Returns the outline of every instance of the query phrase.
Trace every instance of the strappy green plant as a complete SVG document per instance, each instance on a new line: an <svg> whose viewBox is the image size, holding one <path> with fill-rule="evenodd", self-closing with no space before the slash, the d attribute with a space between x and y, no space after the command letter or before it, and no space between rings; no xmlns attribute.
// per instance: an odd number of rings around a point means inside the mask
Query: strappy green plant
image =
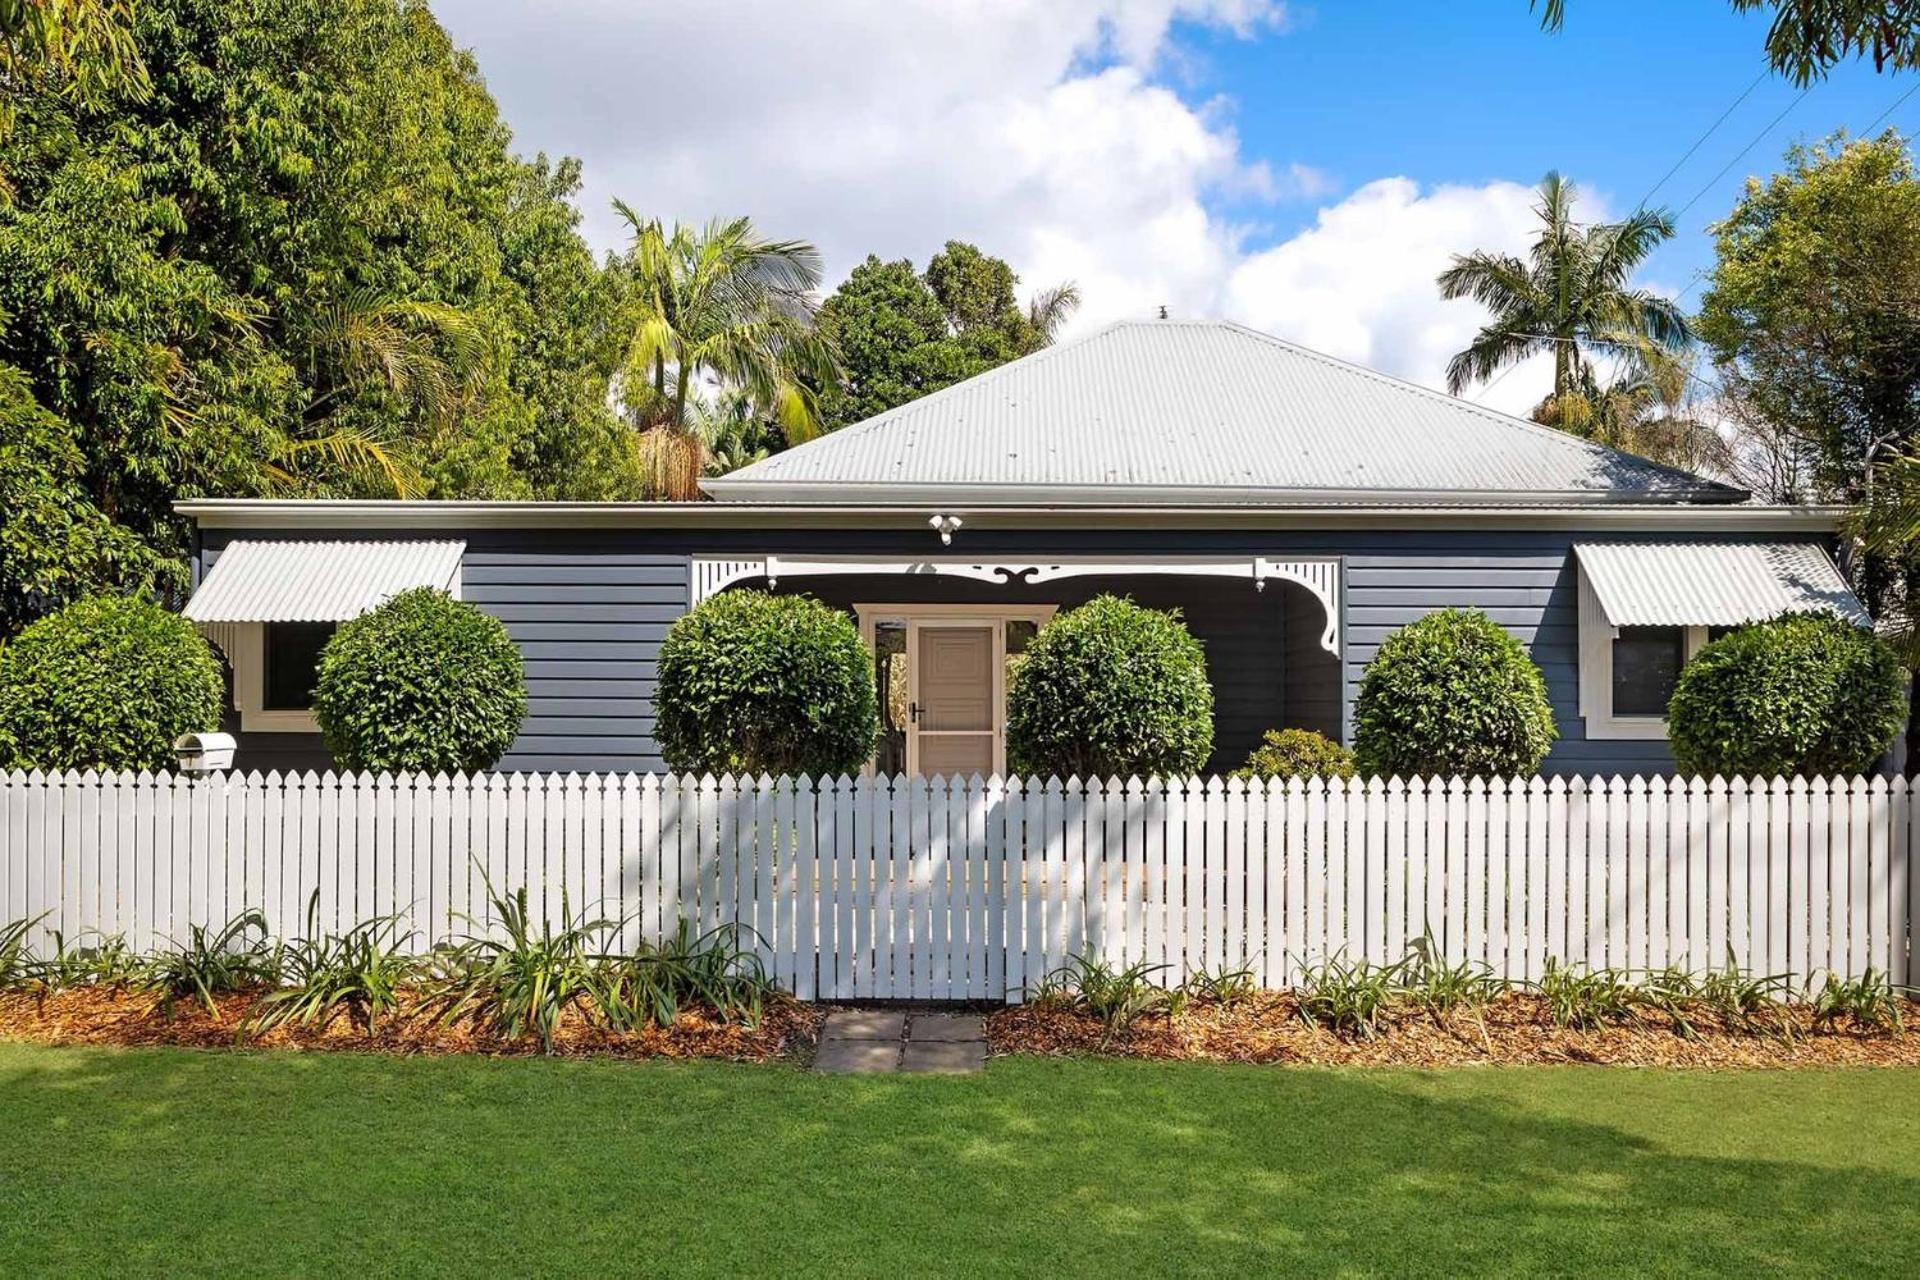
<svg viewBox="0 0 1920 1280"><path fill-rule="evenodd" d="M271 945L266 917L258 908L239 912L216 931L201 925L191 925L185 945L157 953L148 963L143 978L145 985L158 991L168 1013L179 999L196 998L212 1016L219 1016L215 996L239 992L274 983L279 979L279 949Z"/></svg>
<svg viewBox="0 0 1920 1280"><path fill-rule="evenodd" d="M31 930L45 920L47 912L38 916L14 920L0 927L0 990L13 990L30 984L36 978L36 962L28 942Z"/></svg>
<svg viewBox="0 0 1920 1280"><path fill-rule="evenodd" d="M1255 993L1257 986L1252 968L1223 965L1217 968L1197 967L1189 971L1181 989L1188 998L1210 1000L1229 1006L1245 1001Z"/></svg>
<svg viewBox="0 0 1920 1280"><path fill-rule="evenodd" d="M1835 1029L1843 1019L1856 1030L1884 1033L1902 1030L1904 1024L1898 995L1884 972L1870 966L1859 977L1848 980L1829 972L1822 989L1812 1002L1816 1027Z"/></svg>
<svg viewBox="0 0 1920 1280"><path fill-rule="evenodd" d="M399 1008L403 988L419 975L420 961L400 947L401 918L397 915L381 916L355 925L343 934L329 935L320 930L318 889L308 899L306 936L283 947L282 988L267 995L253 1013L249 1026L259 1032L290 1024L326 1026L342 1013L371 1035L380 1017Z"/></svg>
<svg viewBox="0 0 1920 1280"><path fill-rule="evenodd" d="M1349 962L1336 955L1317 965L1303 966L1298 992L1301 1018L1339 1034L1371 1040L1379 1037L1390 1023L1393 1007L1405 996L1406 961L1381 966L1363 961Z"/></svg>
<svg viewBox="0 0 1920 1280"><path fill-rule="evenodd" d="M1597 1030L1607 1025L1637 1020L1637 1008L1643 1001L1643 993L1624 971L1606 967L1592 968L1581 964L1565 965L1556 959L1548 958L1542 977L1532 987L1546 1002L1551 1021L1558 1027L1581 1030Z"/></svg>
<svg viewBox="0 0 1920 1280"><path fill-rule="evenodd" d="M433 956L434 974L427 983L420 1012L446 1026L464 1020L509 1040L537 1035L543 1052L552 1053L557 1029L568 1011L583 1007L591 1014L601 956L600 943L619 923L603 918L573 915L563 893L559 928L546 920L534 923L525 886L505 896L498 893L487 883L493 924L466 917L475 930L456 943L443 944Z"/></svg>
<svg viewBox="0 0 1920 1280"><path fill-rule="evenodd" d="M642 942L634 954L606 957L593 967L590 983L593 1004L602 1018L616 1030L632 1030L648 1023L671 1028L683 1011L694 1006L708 1008L724 1021L756 1025L768 1003L780 995L777 987L767 974L756 951L742 944L743 928L728 924L696 935L692 922L682 917L673 932L658 943Z"/></svg>
<svg viewBox="0 0 1920 1280"><path fill-rule="evenodd" d="M1119 969L1089 953L1070 956L1069 963L1047 974L1030 994L1035 1004L1084 1011L1104 1023L1110 1035L1126 1029L1145 1016L1159 1011L1175 1017L1185 1008L1185 993L1163 987L1154 978L1172 966L1141 961Z"/></svg>

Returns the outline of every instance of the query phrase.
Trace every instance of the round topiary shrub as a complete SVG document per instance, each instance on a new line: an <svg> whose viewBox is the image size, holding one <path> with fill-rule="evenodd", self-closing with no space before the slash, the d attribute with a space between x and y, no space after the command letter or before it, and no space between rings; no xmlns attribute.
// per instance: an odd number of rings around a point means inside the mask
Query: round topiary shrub
<svg viewBox="0 0 1920 1280"><path fill-rule="evenodd" d="M1234 772L1233 777L1248 779L1270 779L1317 778L1348 779L1355 775L1356 767L1353 756L1346 748L1317 732L1302 729L1267 730L1260 745L1250 754L1245 765Z"/></svg>
<svg viewBox="0 0 1920 1280"><path fill-rule="evenodd" d="M1355 758L1360 770L1369 775L1410 777L1509 777L1535 773L1557 735L1543 675L1516 638L1478 610L1443 609L1426 615L1389 636L1365 669L1355 708Z"/></svg>
<svg viewBox="0 0 1920 1280"><path fill-rule="evenodd" d="M737 590L714 595L674 622L660 650L656 698L656 735L669 768L682 772L824 776L859 770L874 752L878 731L874 660L852 619L810 597Z"/></svg>
<svg viewBox="0 0 1920 1280"><path fill-rule="evenodd" d="M1204 766L1213 748L1213 697L1202 646L1180 621L1178 612L1153 610L1114 596L1102 596L1057 616L1039 631L1012 671L1007 690L1007 752L1011 769L1027 777L1110 777L1190 775Z"/></svg>
<svg viewBox="0 0 1920 1280"><path fill-rule="evenodd" d="M517 736L526 708L522 655L499 620L436 589L424 587L398 593L370 612L342 623L320 654L312 706L328 750L344 769L431 772L473 772L491 767Z"/></svg>
<svg viewBox="0 0 1920 1280"><path fill-rule="evenodd" d="M1827 612L1798 612L1737 630L1705 646L1682 670L1669 706L1669 737L1679 767L1689 774L1735 776L1828 776L1858 773L1872 768L1906 723L1907 703L1904 674L1896 655L1873 632Z"/></svg>
<svg viewBox="0 0 1920 1280"><path fill-rule="evenodd" d="M34 769L166 769L175 766L174 740L182 734L219 728L224 686L213 651L187 620L144 598L103 596L82 599L30 625L0 651L0 767Z"/></svg>

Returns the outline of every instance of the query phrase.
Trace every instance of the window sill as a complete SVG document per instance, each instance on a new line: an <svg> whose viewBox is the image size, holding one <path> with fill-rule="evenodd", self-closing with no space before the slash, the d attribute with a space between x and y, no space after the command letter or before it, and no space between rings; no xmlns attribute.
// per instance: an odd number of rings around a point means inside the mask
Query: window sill
<svg viewBox="0 0 1920 1280"><path fill-rule="evenodd" d="M273 733L303 733L316 734L320 732L317 722L311 711L291 710L263 710L242 708L240 714L242 730L248 732Z"/></svg>
<svg viewBox="0 0 1920 1280"><path fill-rule="evenodd" d="M1665 740L1668 736L1668 725L1663 717L1631 717L1587 716L1585 720L1585 737L1589 740Z"/></svg>

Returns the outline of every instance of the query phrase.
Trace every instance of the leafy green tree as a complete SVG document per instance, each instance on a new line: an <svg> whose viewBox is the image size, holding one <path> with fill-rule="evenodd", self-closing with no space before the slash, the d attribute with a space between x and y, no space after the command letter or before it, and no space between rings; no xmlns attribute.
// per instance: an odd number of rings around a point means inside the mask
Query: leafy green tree
<svg viewBox="0 0 1920 1280"><path fill-rule="evenodd" d="M173 501L196 493L352 496L629 496L638 489L637 461L604 400L616 348L606 337L600 274L575 229L576 166L521 162L470 57L456 49L419 0L150 0L126 11L145 84L77 98L56 77L27 80L9 98L14 128L0 139L0 166L14 190L0 212L0 362L19 370L32 401L63 425L80 467L42 460L13 474L74 477L87 506L176 562L185 548Z"/></svg>
<svg viewBox="0 0 1920 1280"><path fill-rule="evenodd" d="M1442 298L1472 298L1493 313L1493 319L1448 363L1448 389L1455 394L1534 354L1550 353L1554 361L1553 401L1562 407L1599 398L1600 390L1592 358L1595 349L1615 355L1655 360L1682 352L1693 340L1688 323L1676 302L1630 285L1631 274L1655 247L1674 234L1673 218L1664 211L1640 210L1620 223L1583 226L1574 220L1575 186L1552 171L1542 180L1536 212L1542 226L1526 261L1502 253L1476 252L1461 255L1437 278ZM1575 417L1561 417L1553 423L1574 430Z"/></svg>
<svg viewBox="0 0 1920 1280"><path fill-rule="evenodd" d="M45 410L33 399L22 371L0 364L0 531L0 637L10 636L33 619L85 595L142 591L184 585L176 563L158 555L127 528L115 524L92 502L84 484L84 458L71 425Z"/></svg>
<svg viewBox="0 0 1920 1280"><path fill-rule="evenodd" d="M1716 225L1717 261L1702 301L1699 329L1722 377L1768 419L1786 429L1807 456L1814 490L1803 497L1855 502L1870 498L1880 466L1909 448L1920 434L1920 178L1905 140L1890 132L1870 141L1834 137L1819 146L1795 146L1788 154L1788 168L1764 183L1753 179L1728 217Z"/></svg>
<svg viewBox="0 0 1920 1280"><path fill-rule="evenodd" d="M631 332L620 389L630 418L645 434L644 462L651 490L659 497L680 501L696 497L706 457L700 439L689 427L704 382L742 389L777 424L790 444L819 434L818 390L839 377L833 348L812 323L821 271L819 252L807 242L765 240L746 218L716 219L700 230L676 223L671 229L616 200L616 207L633 231L632 247L621 265L628 277Z"/></svg>
<svg viewBox="0 0 1920 1280"><path fill-rule="evenodd" d="M1798 488L1785 498L1860 504L1868 551L1850 565L1853 582L1873 616L1889 621L1909 669L1920 669L1920 646L1912 642L1920 611L1920 468L1914 459L1920 448L1920 180L1907 141L1890 130L1876 139L1849 140L1842 136L1788 151L1786 170L1763 182L1752 180L1728 217L1716 226L1717 262L1703 300L1699 326L1730 402L1741 404L1762 423ZM1920 715L1908 729L1908 759L1920 762Z"/></svg>
<svg viewBox="0 0 1920 1280"><path fill-rule="evenodd" d="M1803 86L1823 77L1842 60L1871 54L1877 71L1909 69L1920 65L1920 0L1728 0L1735 13L1772 10L1775 16L1764 45L1772 68ZM1566 0L1532 0L1530 7L1541 13L1543 29L1558 32L1565 22Z"/></svg>
<svg viewBox="0 0 1920 1280"><path fill-rule="evenodd" d="M0 140L12 131L15 101L28 92L56 92L81 105L96 106L113 93L137 99L145 95L147 79L132 36L132 0L0 0ZM12 193L4 171L0 170L0 199Z"/></svg>
<svg viewBox="0 0 1920 1280"><path fill-rule="evenodd" d="M870 255L821 307L820 325L838 345L844 379L824 397L829 427L839 427L872 416L1047 346L1078 305L1080 295L1070 282L1040 291L1024 312L1015 299L1016 276L1006 263L962 242L950 241L921 274L907 261L884 262Z"/></svg>

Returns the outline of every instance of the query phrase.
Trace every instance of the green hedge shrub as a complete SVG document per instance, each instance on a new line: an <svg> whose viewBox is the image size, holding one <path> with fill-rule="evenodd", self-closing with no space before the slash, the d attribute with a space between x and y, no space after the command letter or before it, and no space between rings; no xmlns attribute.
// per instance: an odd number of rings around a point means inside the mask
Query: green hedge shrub
<svg viewBox="0 0 1920 1280"><path fill-rule="evenodd" d="M1669 735L1677 762L1686 773L1729 776L1827 776L1857 773L1871 769L1906 723L1905 677L1895 653L1871 631L1827 612L1798 612L1741 629L1707 645L1683 669L1669 705Z"/></svg>
<svg viewBox="0 0 1920 1280"><path fill-rule="evenodd" d="M1203 649L1174 612L1154 610L1117 597L1102 596L1055 617L1041 629L1011 673L1007 693L1007 749L1011 769L1027 777L1113 777L1190 775L1204 766L1213 748L1213 699Z"/></svg>
<svg viewBox="0 0 1920 1280"><path fill-rule="evenodd" d="M225 688L212 649L188 621L145 598L100 596L82 599L31 624L0 651L0 767L34 769L170 769L177 763L172 743L181 734L218 729Z"/></svg>
<svg viewBox="0 0 1920 1280"><path fill-rule="evenodd" d="M368 613L341 624L320 655L312 706L328 749L338 765L345 769L435 772L472 772L490 767L517 737L526 709L522 656L499 620L436 589L423 587L399 593Z"/></svg>
<svg viewBox="0 0 1920 1280"><path fill-rule="evenodd" d="M1266 731L1260 746L1250 754L1245 765L1234 773L1234 777L1246 779L1267 779L1320 778L1347 779L1355 776L1356 766L1353 756L1346 748L1315 731L1290 728Z"/></svg>
<svg viewBox="0 0 1920 1280"><path fill-rule="evenodd" d="M1365 669L1355 709L1355 754L1358 767L1367 775L1411 777L1510 777L1535 773L1557 734L1542 674L1514 636L1478 610L1445 609L1433 612L1390 635Z"/></svg>
<svg viewBox="0 0 1920 1280"><path fill-rule="evenodd" d="M852 619L812 598L741 590L719 593L676 620L660 649L655 732L668 767L681 772L826 776L860 770L874 751L878 730L874 660Z"/></svg>

